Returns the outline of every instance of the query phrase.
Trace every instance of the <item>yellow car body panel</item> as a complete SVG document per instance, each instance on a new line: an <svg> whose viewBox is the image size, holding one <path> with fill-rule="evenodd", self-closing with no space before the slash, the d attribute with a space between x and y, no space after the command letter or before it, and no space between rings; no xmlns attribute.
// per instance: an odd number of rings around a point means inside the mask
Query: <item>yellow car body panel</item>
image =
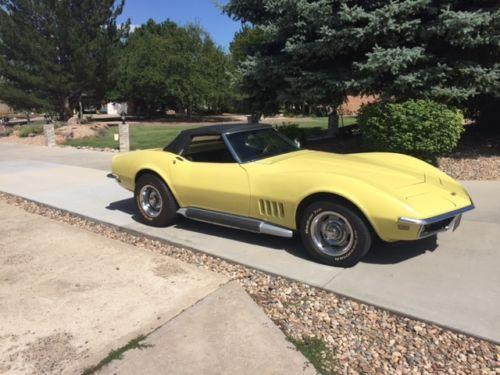
<svg viewBox="0 0 500 375"><path fill-rule="evenodd" d="M137 176L144 171L152 171L161 177L171 190L180 207L194 207L254 218L293 230L297 229L297 211L304 200L318 194L332 194L349 201L361 211L380 238L386 241L413 240L418 238L418 226L401 226L397 219L404 217L417 220L430 218L472 205L469 195L459 183L436 168L418 159L401 154L387 153L338 154L306 150L301 150L248 163L215 163L193 162L167 151L157 149L132 152L115 156L112 163L113 173L123 187L133 191Z"/></svg>

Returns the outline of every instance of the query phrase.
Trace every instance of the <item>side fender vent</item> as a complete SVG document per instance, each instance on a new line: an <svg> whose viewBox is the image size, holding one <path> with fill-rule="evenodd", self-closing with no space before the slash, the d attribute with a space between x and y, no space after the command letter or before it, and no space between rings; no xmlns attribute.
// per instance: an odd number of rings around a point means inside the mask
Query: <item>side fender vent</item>
<svg viewBox="0 0 500 375"><path fill-rule="evenodd" d="M259 211L261 215L265 216L283 218L285 217L284 207L283 203L279 202L261 199L259 199Z"/></svg>

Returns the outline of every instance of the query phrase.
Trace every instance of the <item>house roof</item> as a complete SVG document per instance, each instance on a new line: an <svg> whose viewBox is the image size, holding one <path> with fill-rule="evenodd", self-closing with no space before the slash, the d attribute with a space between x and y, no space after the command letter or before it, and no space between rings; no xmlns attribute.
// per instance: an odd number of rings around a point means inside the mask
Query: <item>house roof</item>
<svg viewBox="0 0 500 375"><path fill-rule="evenodd" d="M219 135L247 131L248 131L270 128L273 126L266 124L252 124L231 123L227 124L219 124L199 127L191 129L187 129L179 133L175 139L168 145L163 150L177 154L181 153L184 148L191 140L194 136L213 135Z"/></svg>

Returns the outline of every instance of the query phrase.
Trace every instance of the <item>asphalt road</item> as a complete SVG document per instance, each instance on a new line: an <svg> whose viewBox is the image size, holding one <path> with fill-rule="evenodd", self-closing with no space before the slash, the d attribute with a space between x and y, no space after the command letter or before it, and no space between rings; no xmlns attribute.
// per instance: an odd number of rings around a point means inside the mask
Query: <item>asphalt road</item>
<svg viewBox="0 0 500 375"><path fill-rule="evenodd" d="M500 241L500 181L488 182L471 181L464 183L478 208L464 216L461 227L455 232L441 234L437 237L415 242L374 248L361 263L350 269L335 268L316 263L308 258L297 239L286 239L254 234L183 220L168 228L151 228L137 222L131 194L106 177L106 170L112 154L70 149L51 149L29 146L0 145L0 190L82 215L176 244L198 250L271 273L280 275L316 286L403 314L500 343L500 253L497 248Z"/></svg>

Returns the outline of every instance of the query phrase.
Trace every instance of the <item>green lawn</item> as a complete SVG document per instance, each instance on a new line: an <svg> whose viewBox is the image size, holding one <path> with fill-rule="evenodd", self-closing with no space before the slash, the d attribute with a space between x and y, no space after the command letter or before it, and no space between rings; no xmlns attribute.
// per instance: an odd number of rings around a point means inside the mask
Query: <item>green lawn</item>
<svg viewBox="0 0 500 375"><path fill-rule="evenodd" d="M181 130L198 127L196 124L190 125L149 124L145 125L132 125L130 128L130 141L132 150L138 149L157 148L161 148L168 144ZM114 126L108 128L103 135L97 137L72 140L68 140L66 144L71 146L82 147L107 148L118 148L118 142L114 140L114 134L118 132L118 126ZM319 117L315 118L300 118L294 119L294 123L299 124L300 127L307 128L319 127L323 129L327 128L328 119L325 117ZM344 126L355 123L355 117L346 117L344 120Z"/></svg>
<svg viewBox="0 0 500 375"><path fill-rule="evenodd" d="M315 127L319 127L325 130L328 126L328 117L318 117L302 118L298 117L291 122L298 124L301 127L310 128ZM341 121L339 126L347 126L352 125L356 123L356 117L352 116L345 116Z"/></svg>
<svg viewBox="0 0 500 375"><path fill-rule="evenodd" d="M160 148L165 146L182 130L195 127L190 125L182 126L163 125L134 125L130 127L130 145L133 150L137 149ZM67 145L81 147L108 148L118 148L118 142L114 140L114 134L118 133L118 126L114 126L107 129L103 135L98 137L69 140L66 143Z"/></svg>

